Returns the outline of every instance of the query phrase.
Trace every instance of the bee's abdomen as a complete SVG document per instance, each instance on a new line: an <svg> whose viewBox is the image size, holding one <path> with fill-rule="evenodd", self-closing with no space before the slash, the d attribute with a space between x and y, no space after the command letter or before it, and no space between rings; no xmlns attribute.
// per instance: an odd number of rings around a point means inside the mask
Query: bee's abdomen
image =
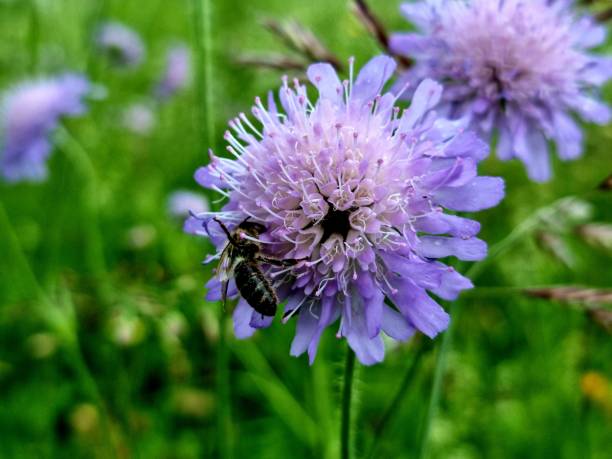
<svg viewBox="0 0 612 459"><path fill-rule="evenodd" d="M269 282L257 264L253 262L245 261L241 261L234 267L234 276L237 287L241 295L248 303L252 307L258 312L265 316L274 316L276 312L278 301L277 295Z"/></svg>

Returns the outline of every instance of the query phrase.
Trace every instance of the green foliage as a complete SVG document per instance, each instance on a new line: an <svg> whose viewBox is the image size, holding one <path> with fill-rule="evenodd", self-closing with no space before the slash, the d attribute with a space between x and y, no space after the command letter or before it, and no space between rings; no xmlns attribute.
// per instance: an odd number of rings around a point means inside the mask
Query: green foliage
<svg viewBox="0 0 612 459"><path fill-rule="evenodd" d="M0 4L0 88L6 88L23 78L69 69L87 71L96 83L106 88L107 98L91 102L91 112L83 118L68 121L58 134L47 184L0 185L0 458L186 458L218 457L219 441L215 416L222 411L215 387L219 305L203 301L203 286L211 271L200 263L210 246L181 232L181 223L167 216L167 195L177 188L197 189L191 174L207 160L199 81L171 102L156 108L157 125L148 137L130 133L119 123L122 108L146 98L160 73L166 48L179 39L198 49L191 1L48 0L2 0ZM463 296L441 386L440 406L431 423L430 458L606 458L612 448L612 349L609 336L587 318L582 309L521 296L519 288L555 284L578 284L610 288L610 252L589 246L575 234L571 223L561 236L576 260L570 267L539 246L530 231L487 265L478 278L477 289ZM327 332L314 366L288 355L294 325L277 323L247 342L238 342L228 333L230 407L235 458L330 458L339 456L339 407L344 345ZM232 61L241 52L285 51L259 24L261 18L296 19L308 27L343 60L354 54L360 63L377 52L376 45L342 1L244 0L237 2L213 1L213 91L216 152L223 152L222 131L228 118L249 108L254 97L278 86L279 72L240 67ZM586 221L611 222L612 194L589 192L612 172L612 127L589 127L586 157L573 163L555 163L555 180L545 185L530 183L519 163L501 163L491 156L483 165L483 173L507 178L507 197L500 207L479 214L485 240L494 245L539 209L564 196L581 194L594 210ZM439 342L423 351L407 391L383 430L375 457L413 458L421 440ZM358 456L370 449L373 433L423 337L412 344L390 349L384 364L358 370L355 442ZM123 21L141 32L149 50L145 65L133 71L117 72L91 51L91 34L97 22L107 17ZM373 6L390 29L404 28L395 1Z"/></svg>

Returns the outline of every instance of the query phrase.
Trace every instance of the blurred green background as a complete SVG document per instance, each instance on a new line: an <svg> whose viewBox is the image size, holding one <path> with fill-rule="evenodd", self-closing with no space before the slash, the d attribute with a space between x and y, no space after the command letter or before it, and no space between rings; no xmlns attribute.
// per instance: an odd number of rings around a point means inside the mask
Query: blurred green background
<svg viewBox="0 0 612 459"><path fill-rule="evenodd" d="M0 458L219 458L218 413L231 411L234 458L338 457L339 394L345 345L328 330L314 365L288 355L295 324L276 324L245 342L228 335L229 380L221 384L231 395L230 407L218 399L217 363L219 335L219 305L205 303L203 286L211 271L199 263L210 248L205 241L183 234L180 221L168 216L167 196L178 188L197 189L191 175L207 161L208 137L218 153L223 151L222 133L229 118L249 109L254 97L278 86L281 72L237 66L234 59L242 53L290 52L260 25L263 18L296 19L313 31L342 61L354 54L359 65L378 52L376 44L351 12L347 1L311 0L212 1L212 81L204 80L201 30L202 19L196 0L0 0L0 91L32 76L79 69L108 92L105 98L90 102L91 111L82 118L67 120L57 136L47 183L0 186ZM584 238L585 229L594 223L612 224L612 192L591 192L612 170L612 127L588 127L587 155L575 163L555 163L555 180L542 186L528 181L521 165L488 158L481 172L507 178L507 198L500 206L476 216L483 225L482 238L495 245L540 209L566 196L581 195L546 213L499 255L482 266L474 289L453 306L454 335L445 352L447 367L441 381L438 406L427 416L434 371L441 344L418 337L408 344L388 349L384 364L358 370L354 439L358 457L415 458L419 454L428 418L431 422L426 451L429 458L609 458L612 450L612 344L608 333L582 305L531 298L521 293L523 286L580 285L612 288L610 226L606 237ZM163 67L164 52L176 41L186 42L193 49L195 77L191 88L155 110L156 126L148 135L132 133L121 124L122 109L146 99ZM92 33L97 23L110 18L132 26L147 44L147 60L134 71L117 71L92 50ZM419 357L400 403L396 403L372 451L375 429L417 352ZM372 6L392 31L406 28L395 0ZM206 103L212 107L213 132L206 132Z"/></svg>

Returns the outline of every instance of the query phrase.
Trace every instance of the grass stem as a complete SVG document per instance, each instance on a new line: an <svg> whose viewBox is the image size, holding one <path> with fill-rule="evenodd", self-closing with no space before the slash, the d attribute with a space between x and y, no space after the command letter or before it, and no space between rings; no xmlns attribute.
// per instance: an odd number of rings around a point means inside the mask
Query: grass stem
<svg viewBox="0 0 612 459"><path fill-rule="evenodd" d="M351 459L351 441L350 437L351 431L351 411L354 373L355 365L355 355L352 349L347 348L346 358L344 371L343 388L341 404L341 423L340 427L341 459Z"/></svg>
<svg viewBox="0 0 612 459"><path fill-rule="evenodd" d="M365 457L371 459L375 458L380 444L379 441L382 437L392 419L399 409L404 398L407 393L411 383L413 382L415 374L421 360L421 358L430 347L426 342L419 341L412 354L412 359L396 392L391 402L387 407L379 421L374 428L372 443L368 453Z"/></svg>
<svg viewBox="0 0 612 459"><path fill-rule="evenodd" d="M202 83L197 87L199 102L198 120L201 131L202 129L200 151L204 151L213 146L215 139L214 104L212 19L212 0L191 0L192 11L194 20L194 47L196 51L196 73L198 81ZM233 455L233 433L231 407L229 353L227 341L227 326L226 312L219 306L218 318L219 338L216 355L216 389L218 400L217 431L218 445L218 454L221 459L231 459Z"/></svg>

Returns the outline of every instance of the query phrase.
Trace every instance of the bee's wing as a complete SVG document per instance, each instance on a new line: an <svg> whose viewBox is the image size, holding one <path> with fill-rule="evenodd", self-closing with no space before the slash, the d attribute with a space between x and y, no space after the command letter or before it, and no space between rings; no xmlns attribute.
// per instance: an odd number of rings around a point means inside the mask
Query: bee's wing
<svg viewBox="0 0 612 459"><path fill-rule="evenodd" d="M228 290L229 282L230 281L226 280L222 282L221 290L222 296L222 303L223 309L225 312L226 308L227 296Z"/></svg>
<svg viewBox="0 0 612 459"><path fill-rule="evenodd" d="M220 256L219 261L217 267L217 274L221 282L227 282L231 276L230 270L231 266L231 258L229 254L230 250L230 244L228 243L223 250Z"/></svg>
<svg viewBox="0 0 612 459"><path fill-rule="evenodd" d="M221 283L221 291L223 310L226 310L226 305L229 282L231 275L231 265L232 261L230 256L231 244L228 243L223 250L220 256L218 265L217 270L217 274Z"/></svg>

